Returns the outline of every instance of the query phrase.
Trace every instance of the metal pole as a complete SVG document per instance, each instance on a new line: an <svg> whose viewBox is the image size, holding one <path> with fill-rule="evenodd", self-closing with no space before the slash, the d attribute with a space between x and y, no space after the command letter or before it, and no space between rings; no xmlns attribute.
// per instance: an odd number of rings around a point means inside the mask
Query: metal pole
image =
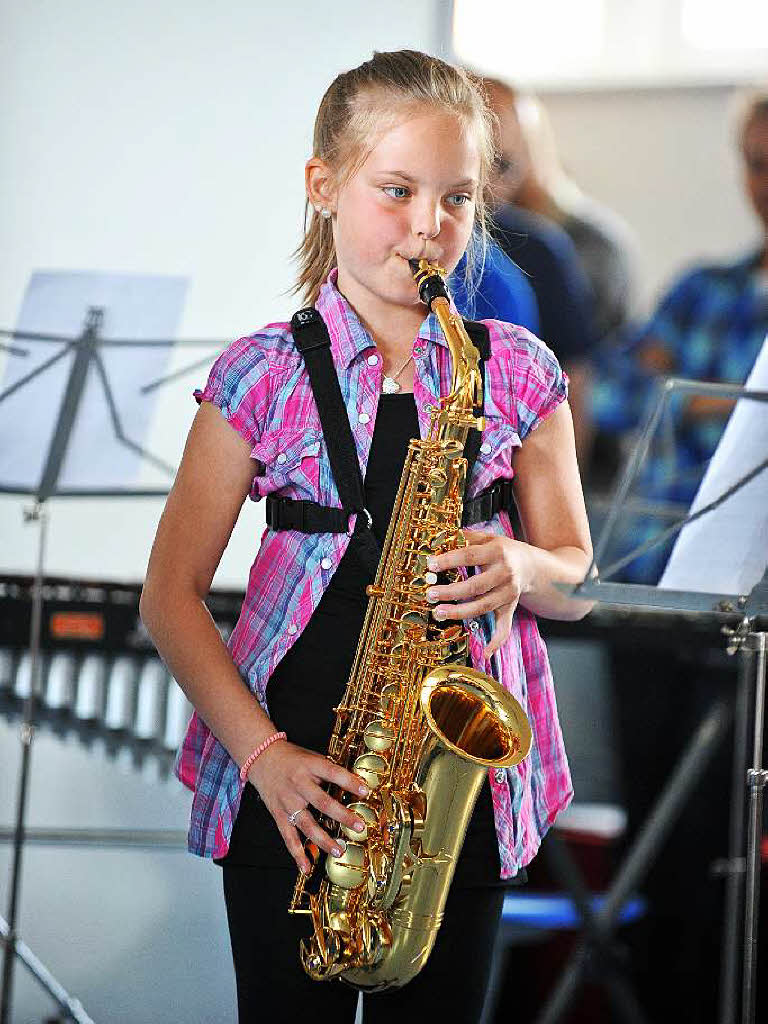
<svg viewBox="0 0 768 1024"><path fill-rule="evenodd" d="M749 709L752 683L754 654L742 646L739 651L738 685L736 694L728 855L725 865L725 898L723 902L724 930L721 963L719 1023L724 1024L735 1024L738 1011L738 983L740 952L740 938L743 933L743 904L745 865L744 853L745 811L743 794L745 774L748 762Z"/></svg>
<svg viewBox="0 0 768 1024"><path fill-rule="evenodd" d="M763 789L768 778L768 772L762 769L762 751L764 719L766 669L766 633L749 633L745 641L749 649L757 652L755 690L754 743L754 765L747 773L747 782L749 789L749 815L746 872L744 958L742 1016L742 1024L754 1024L756 1007L757 955L761 854L760 846L762 819Z"/></svg>
<svg viewBox="0 0 768 1024"><path fill-rule="evenodd" d="M30 648L31 653L30 672L30 690L24 707L24 719L20 732L22 752L18 794L8 913L8 930L4 951L2 992L0 996L0 1024L9 1024L11 1010L13 970L16 953L17 935L16 927L20 889L25 814L34 731L35 704L38 694L40 675L40 636L41 632L43 576L47 533L47 513L39 501L27 515L29 520L39 522L38 560L33 595Z"/></svg>

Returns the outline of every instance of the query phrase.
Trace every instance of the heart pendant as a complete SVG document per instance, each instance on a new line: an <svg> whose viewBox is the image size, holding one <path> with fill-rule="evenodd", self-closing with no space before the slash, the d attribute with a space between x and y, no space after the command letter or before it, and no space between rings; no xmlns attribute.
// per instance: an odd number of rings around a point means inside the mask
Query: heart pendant
<svg viewBox="0 0 768 1024"><path fill-rule="evenodd" d="M400 385L397 381L390 377L384 375L382 383L382 392L386 394L392 394L400 391Z"/></svg>

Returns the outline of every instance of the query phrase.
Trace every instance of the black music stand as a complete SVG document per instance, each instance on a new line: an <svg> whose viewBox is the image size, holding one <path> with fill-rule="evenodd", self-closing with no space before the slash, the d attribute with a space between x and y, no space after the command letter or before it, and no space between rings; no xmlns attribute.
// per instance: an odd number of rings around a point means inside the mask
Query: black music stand
<svg viewBox="0 0 768 1024"><path fill-rule="evenodd" d="M737 1002L738 929L741 873L746 875L742 985L742 1024L755 1024L757 917L759 902L760 837L763 791L768 775L761 763L762 756L768 629L768 564L756 567L763 575L747 594L686 591L607 581L609 576L659 542L677 534L684 526L712 512L768 470L768 459L761 460L709 504L672 524L657 536L606 568L600 577L593 577L627 508L630 490L647 455L651 440L673 396L691 397L697 395L768 402L768 392L724 385L669 379L662 382L617 489L590 567L581 585L560 587L564 592L641 614L679 613L688 619L721 622L729 654L741 653L739 693L736 704L736 749L734 753L734 795L741 792L740 778L745 776L749 794L749 828L746 861L743 852L743 801L735 796L731 808L726 906L726 930L722 953L720 1024L734 1024ZM535 1024L554 1024L562 1019L592 959L606 966L604 981L620 1019L631 1024L641 1024L646 1019L623 978L617 989L617 966L610 961L610 938L623 905L648 872L674 822L722 740L733 714L725 701L718 698L702 719L623 861L598 913L591 912L583 880L556 848L553 866L564 884L571 890L581 917L583 939L572 956ZM751 676L755 675L753 767L747 769L748 696Z"/></svg>
<svg viewBox="0 0 768 1024"><path fill-rule="evenodd" d="M35 726L36 704L40 687L40 646L47 523L46 501L53 497L166 497L169 487L137 488L60 486L59 482L86 389L86 382L92 367L100 384L116 442L159 470L171 481L176 469L129 437L122 422L101 350L109 345L133 348L190 345L219 349L222 342L213 340L191 341L129 339L116 340L99 337L105 314L103 307L88 307L81 335L74 337L19 331L0 331L1 336L28 343L42 342L62 344L60 350L0 393L0 404L67 356L74 355L62 395L58 415L39 480L33 487L0 484L0 493L31 496L35 502L32 508L24 511L25 521L39 524L39 538L30 630L31 684L25 703L20 734L22 752L18 786L8 916L7 923L0 918L0 940L5 944L0 1002L0 1024L9 1024L12 998L13 968L17 956L70 1020L83 1024L93 1024L80 1002L69 995L20 938L17 932L17 922L28 786ZM23 345L3 345L12 356L28 355ZM179 374L171 374L161 382L173 379ZM150 384L141 390L145 392L156 385Z"/></svg>

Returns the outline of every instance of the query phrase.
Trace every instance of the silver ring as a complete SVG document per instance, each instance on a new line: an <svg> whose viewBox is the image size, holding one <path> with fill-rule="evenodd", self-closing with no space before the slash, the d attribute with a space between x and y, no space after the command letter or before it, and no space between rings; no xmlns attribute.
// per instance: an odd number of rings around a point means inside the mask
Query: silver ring
<svg viewBox="0 0 768 1024"><path fill-rule="evenodd" d="M307 807L303 807L288 815L288 820L290 824L294 827L296 827L296 824L299 813L300 815Z"/></svg>

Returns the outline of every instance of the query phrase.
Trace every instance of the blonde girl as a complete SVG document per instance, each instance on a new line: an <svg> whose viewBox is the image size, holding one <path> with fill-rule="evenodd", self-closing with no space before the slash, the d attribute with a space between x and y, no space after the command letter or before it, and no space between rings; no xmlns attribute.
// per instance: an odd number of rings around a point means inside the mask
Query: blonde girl
<svg viewBox="0 0 768 1024"><path fill-rule="evenodd" d="M231 344L212 367L154 543L141 604L142 617L165 661L196 709L177 763L178 776L194 791L189 838L190 851L221 863L241 1021L298 1019L300 1014L352 1023L357 995L342 984L311 982L298 964L298 940L308 932L306 918L286 914L297 869L308 869L303 843L307 837L333 856L341 848L315 820L319 812L355 829L357 817L325 792L329 782L358 797L365 783L324 756L333 723L332 709L344 691L365 609L368 577L347 532L308 533L297 529L265 529L250 572L240 619L226 646L203 603L245 498L275 495L335 508L341 507L327 452L338 439L324 437L303 358L286 323L273 323ZM466 249L470 271L483 256L485 188L493 155L492 126L483 95L464 72L421 52L381 53L333 81L320 104L306 176L308 226L299 253L299 289L327 323L334 363L365 482L365 498L379 542L386 530L409 438L426 434L430 405L449 389L450 355L437 323L418 299L407 260L426 256L452 271ZM534 750L522 766L490 774L470 826L435 949L424 971L404 989L365 997L365 1024L403 1013L439 1013L442 1023L477 1021L481 1012L504 891L535 854L543 835L572 795L545 648L534 617L579 618L588 608L565 598L551 582L581 580L592 556L563 375L550 349L522 328L487 320L491 352L485 367L485 433L467 495L478 494L499 478L512 479L525 539L514 539L506 510L467 534L469 547L437 557L435 568L462 567L462 579L429 593L437 618L464 620L469 627L472 663L493 675L523 703L533 724ZM385 375L400 389L381 394Z"/></svg>

